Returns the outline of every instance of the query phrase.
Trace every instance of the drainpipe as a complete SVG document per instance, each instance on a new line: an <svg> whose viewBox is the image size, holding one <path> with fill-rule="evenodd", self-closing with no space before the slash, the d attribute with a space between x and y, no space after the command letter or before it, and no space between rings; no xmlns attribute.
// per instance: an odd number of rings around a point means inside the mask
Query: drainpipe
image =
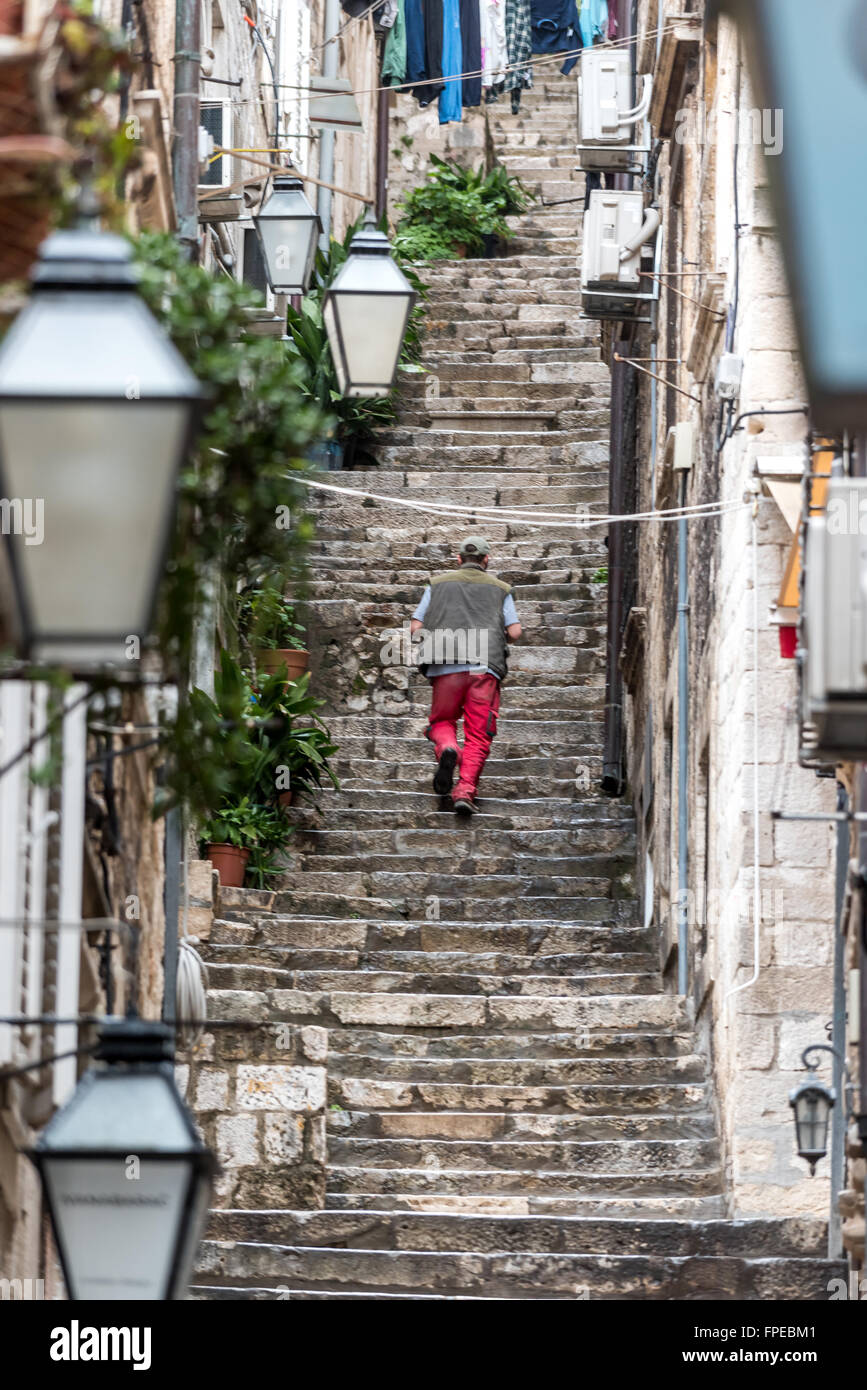
<svg viewBox="0 0 867 1390"><path fill-rule="evenodd" d="M623 789L622 704L622 675L619 662L623 613L624 553L624 525L616 524L610 527L608 536L607 632L606 641L606 682L601 786L604 792L613 796L621 796ZM626 364L615 360L612 365L611 386L611 424L609 486L609 515L624 515L624 440ZM629 351L626 341L618 341L615 353L625 357Z"/></svg>
<svg viewBox="0 0 867 1390"><path fill-rule="evenodd" d="M325 46L323 51L322 74L323 78L336 78L338 71L339 49L338 33L340 18L340 0L326 0L324 27ZM334 184L334 163L335 131L323 129L320 133L319 178L326 184ZM317 197L317 210L322 227L319 245L326 254L330 244L332 217L332 190L320 185Z"/></svg>
<svg viewBox="0 0 867 1390"><path fill-rule="evenodd" d="M864 920L864 913L867 908L867 822L858 822L857 849L859 876L863 898L861 928L858 944L858 962L859 996L857 1007L858 1025L858 1062L859 1078L857 1108L857 1124L863 1152L867 1157L867 938L867 927ZM861 763L856 766L855 783L855 811L861 813L867 812L867 764ZM861 437L852 451L852 476L867 477L867 438Z"/></svg>
<svg viewBox="0 0 867 1390"><path fill-rule="evenodd" d="M376 178L376 193L375 214L377 223L387 210L389 143L389 108L390 92L384 88L378 92L377 117ZM380 53L377 71L381 71L382 61L382 53ZM381 47L384 51L384 40Z"/></svg>
<svg viewBox="0 0 867 1390"><path fill-rule="evenodd" d="M196 258L198 246L198 143L200 64L200 0L176 0L174 72L174 82L172 166L174 193L178 222L178 238L192 261Z"/></svg>
<svg viewBox="0 0 867 1390"><path fill-rule="evenodd" d="M843 929L843 916L848 876L850 833L848 820L842 818L836 825L836 866L833 977L833 1018L831 1043L834 1049L832 1083L839 1101L832 1111L832 1125L830 1163L830 1203L828 1237L828 1258L835 1260L842 1256L841 1219L838 1203L844 1184L845 1172L846 1104L844 1061L846 1050L846 986L845 955L846 939ZM844 786L837 784L837 813L846 816L849 810L849 796Z"/></svg>
<svg viewBox="0 0 867 1390"><path fill-rule="evenodd" d="M678 611L677 637L678 647L678 901L677 924L678 948L678 994L686 995L688 987L688 784L689 723L688 580L688 536L686 519L682 515L678 522ZM687 473L683 472L680 483L680 507L686 506Z"/></svg>

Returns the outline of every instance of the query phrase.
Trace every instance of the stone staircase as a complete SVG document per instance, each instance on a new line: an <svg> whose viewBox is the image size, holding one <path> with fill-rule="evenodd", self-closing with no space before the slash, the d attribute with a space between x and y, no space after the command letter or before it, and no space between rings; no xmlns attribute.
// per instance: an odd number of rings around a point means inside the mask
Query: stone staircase
<svg viewBox="0 0 867 1390"><path fill-rule="evenodd" d="M821 1259L822 1223L792 1220L728 1221L706 1060L696 1053L689 1007L663 988L655 936L638 925L634 887L634 830L630 810L597 791L604 691L604 533L490 520L453 524L434 513L438 503L572 513L579 506L605 512L607 496L608 385L596 325L580 320L576 267L582 204L537 205L515 223L509 258L432 265L423 373L405 373L400 420L380 438L378 469L334 475L360 496L318 501L308 616L318 639L313 678L340 749L341 790L292 811L296 826L291 868L277 893L226 893L207 948L213 1018L293 1022L314 1041L327 1029L327 1159L324 1207L293 1210L292 1191L231 1143L192 1296L213 1299L800 1299L821 1298L838 1268ZM387 632L407 621L430 572L444 566L459 534L476 530L493 542L492 570L512 582L525 636L512 653L498 733L481 785L481 811L466 825L431 791L432 756L422 736L429 697L427 682L380 657ZM583 178L574 172L573 81L555 78L527 94L515 119L504 102L490 114L501 162L546 199L581 197ZM269 1029L247 1034L226 1030L211 1041L210 1064L279 1066L281 1055ZM363 490L429 504L430 514L364 498ZM207 1085L198 1106L206 1127L212 1117Z"/></svg>

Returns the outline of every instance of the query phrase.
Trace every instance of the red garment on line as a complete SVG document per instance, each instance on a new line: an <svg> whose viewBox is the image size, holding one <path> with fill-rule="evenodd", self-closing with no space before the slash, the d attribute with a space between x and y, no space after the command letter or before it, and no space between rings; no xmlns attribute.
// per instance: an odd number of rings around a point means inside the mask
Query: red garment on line
<svg viewBox="0 0 867 1390"><path fill-rule="evenodd" d="M458 747L457 722L463 716L464 742L460 752L459 779L452 793L453 798L474 796L482 769L489 754L496 728L500 699L500 683L494 675L460 672L436 677L432 681L432 702L428 732L438 759L446 748Z"/></svg>

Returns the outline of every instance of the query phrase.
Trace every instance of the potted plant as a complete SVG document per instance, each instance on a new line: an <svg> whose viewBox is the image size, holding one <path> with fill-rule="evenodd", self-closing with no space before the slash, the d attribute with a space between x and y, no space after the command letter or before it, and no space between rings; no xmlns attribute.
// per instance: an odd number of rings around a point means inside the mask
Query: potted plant
<svg viewBox="0 0 867 1390"><path fill-rule="evenodd" d="M240 619L243 639L250 650L257 674L273 675L280 673L284 682L295 682L306 672L309 664L309 653L305 646L305 628L297 619L294 604L285 598L279 588L272 584L247 592L242 601Z"/></svg>
<svg viewBox="0 0 867 1390"><path fill-rule="evenodd" d="M269 841L273 832L273 810L244 796L237 803L225 802L202 824L202 838L205 844L205 855L220 874L221 885L225 887L243 887L247 865L253 850Z"/></svg>

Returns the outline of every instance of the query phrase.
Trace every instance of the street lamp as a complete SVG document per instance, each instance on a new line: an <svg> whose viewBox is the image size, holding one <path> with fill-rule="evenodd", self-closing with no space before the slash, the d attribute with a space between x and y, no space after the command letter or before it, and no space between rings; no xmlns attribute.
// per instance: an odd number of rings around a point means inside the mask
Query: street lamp
<svg viewBox="0 0 867 1390"><path fill-rule="evenodd" d="M323 316L340 389L345 396L358 397L385 396L392 390L408 321L416 296L409 282L391 256L388 238L374 226L373 217L369 213L362 230L353 235L348 257L324 296Z"/></svg>
<svg viewBox="0 0 867 1390"><path fill-rule="evenodd" d="M798 1155L809 1163L811 1176L815 1175L816 1164L827 1155L828 1132L831 1111L836 1102L836 1091L824 1085L816 1075L808 1058L810 1054L821 1050L834 1052L833 1048L821 1044L806 1048L802 1056L802 1064L810 1071L805 1081L790 1092L789 1103L792 1108L796 1132Z"/></svg>
<svg viewBox="0 0 867 1390"><path fill-rule="evenodd" d="M274 294L303 294L309 287L321 223L303 191L303 181L295 174L275 175L272 191L252 220L259 239L268 280Z"/></svg>
<svg viewBox="0 0 867 1390"><path fill-rule="evenodd" d="M129 660L148 631L174 513L176 476L191 439L202 388L139 296L129 245L121 237L81 228L54 233L43 243L33 277L33 294L0 346L0 486L3 496L3 531L17 600L22 654L32 660L76 668Z"/></svg>
<svg viewBox="0 0 867 1390"><path fill-rule="evenodd" d="M198 1135L188 1111L176 1089L172 1072L171 1029L163 1024L127 1019L104 1024L96 1057L106 1064L86 1072L69 1102L49 1122L29 1155L40 1173L69 1297L73 1300L169 1300L183 1297L209 1203L215 1160Z"/></svg>
<svg viewBox="0 0 867 1390"><path fill-rule="evenodd" d="M760 107L776 128L766 162L786 264L815 427L830 434L867 429L867 352L864 345L867 320L867 278L864 273L864 228L867 223L867 184L863 178L863 134L867 121L867 46L864 35L864 6L854 2L825 6L821 24L815 24L814 0L714 0L714 5L731 13L741 28Z"/></svg>

